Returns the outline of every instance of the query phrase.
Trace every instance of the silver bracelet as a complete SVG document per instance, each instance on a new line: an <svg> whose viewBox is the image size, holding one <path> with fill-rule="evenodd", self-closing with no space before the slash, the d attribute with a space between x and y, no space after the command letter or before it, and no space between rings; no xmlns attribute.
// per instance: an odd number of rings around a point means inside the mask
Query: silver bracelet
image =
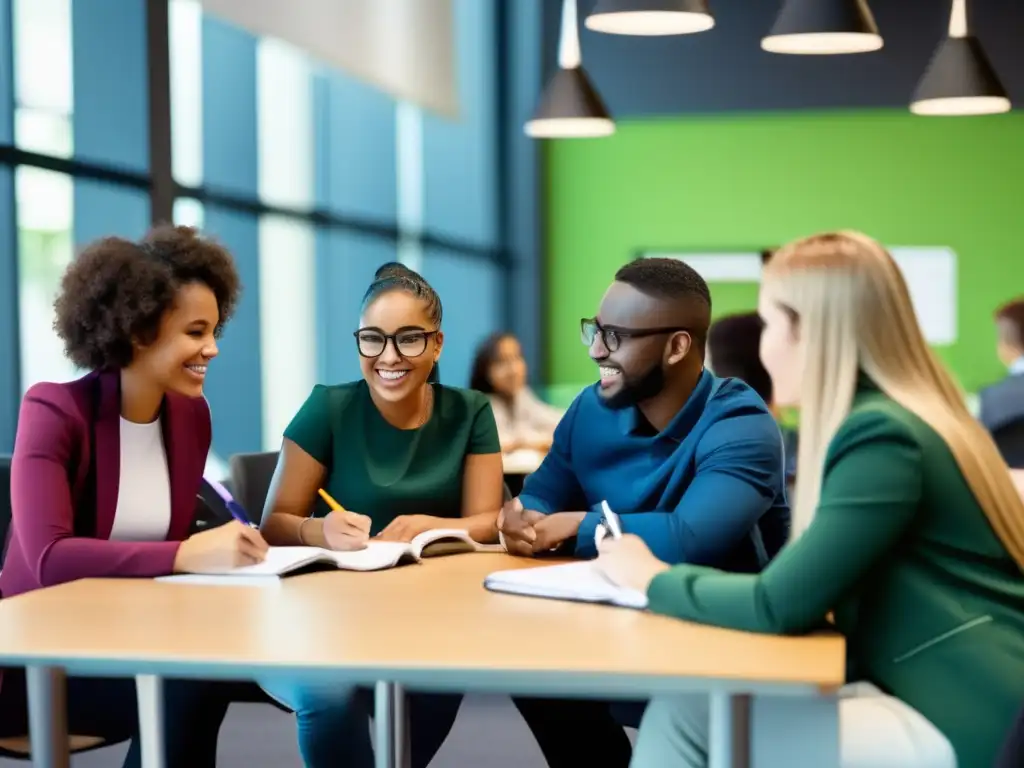
<svg viewBox="0 0 1024 768"><path fill-rule="evenodd" d="M305 539L303 535L303 528L306 524L314 519L312 516L306 518L301 521L298 530L298 534L299 544L305 546L309 546Z"/></svg>

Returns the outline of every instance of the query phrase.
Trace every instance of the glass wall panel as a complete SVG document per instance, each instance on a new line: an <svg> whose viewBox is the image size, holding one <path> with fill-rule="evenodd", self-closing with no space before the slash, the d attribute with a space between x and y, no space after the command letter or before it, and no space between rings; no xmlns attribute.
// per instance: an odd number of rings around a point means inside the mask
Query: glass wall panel
<svg viewBox="0 0 1024 768"><path fill-rule="evenodd" d="M428 248L425 253L423 275L433 286L442 300L443 310L444 347L439 365L441 383L459 387L468 387L472 360L478 345L490 334L500 329L503 316L502 285L502 270L498 265L478 257L470 257L439 248Z"/></svg>

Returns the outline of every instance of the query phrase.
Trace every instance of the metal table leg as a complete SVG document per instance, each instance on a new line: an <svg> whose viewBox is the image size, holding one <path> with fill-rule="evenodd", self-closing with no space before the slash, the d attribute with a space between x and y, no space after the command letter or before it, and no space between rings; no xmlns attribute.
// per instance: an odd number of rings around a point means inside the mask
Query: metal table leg
<svg viewBox="0 0 1024 768"><path fill-rule="evenodd" d="M709 721L709 768L750 768L750 696L736 695L716 691L710 694Z"/></svg>
<svg viewBox="0 0 1024 768"><path fill-rule="evenodd" d="M66 685L65 673L59 668L31 666L26 669L26 676L32 764L36 768L70 768L70 757L67 718Z"/></svg>
<svg viewBox="0 0 1024 768"><path fill-rule="evenodd" d="M142 768L165 768L165 745L163 679L154 675L137 675L136 680L140 747Z"/></svg>
<svg viewBox="0 0 1024 768"><path fill-rule="evenodd" d="M394 683L392 687L394 728L394 759L396 768L411 768L411 748L409 738L410 731L409 726L409 711L404 687Z"/></svg>
<svg viewBox="0 0 1024 768"><path fill-rule="evenodd" d="M374 699L375 707L374 723L375 729L375 768L399 768L396 759L396 740L398 733L395 717L395 686L387 682L381 681L376 683Z"/></svg>

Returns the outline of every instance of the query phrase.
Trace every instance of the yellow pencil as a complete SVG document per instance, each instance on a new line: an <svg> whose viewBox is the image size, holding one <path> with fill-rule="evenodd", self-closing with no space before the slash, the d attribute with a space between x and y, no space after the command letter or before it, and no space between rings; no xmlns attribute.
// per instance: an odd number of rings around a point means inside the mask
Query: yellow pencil
<svg viewBox="0 0 1024 768"><path fill-rule="evenodd" d="M345 510L333 497L322 488L317 490L321 497L328 505L332 511L339 512L344 512Z"/></svg>

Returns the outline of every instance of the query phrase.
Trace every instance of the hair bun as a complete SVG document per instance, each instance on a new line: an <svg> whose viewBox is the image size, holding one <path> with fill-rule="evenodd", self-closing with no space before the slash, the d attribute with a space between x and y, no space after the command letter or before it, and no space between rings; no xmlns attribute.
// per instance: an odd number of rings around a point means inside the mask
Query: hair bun
<svg viewBox="0 0 1024 768"><path fill-rule="evenodd" d="M398 278L410 278L419 281L423 279L418 273L399 262L393 261L384 264L377 269L374 275L374 280L382 280Z"/></svg>

